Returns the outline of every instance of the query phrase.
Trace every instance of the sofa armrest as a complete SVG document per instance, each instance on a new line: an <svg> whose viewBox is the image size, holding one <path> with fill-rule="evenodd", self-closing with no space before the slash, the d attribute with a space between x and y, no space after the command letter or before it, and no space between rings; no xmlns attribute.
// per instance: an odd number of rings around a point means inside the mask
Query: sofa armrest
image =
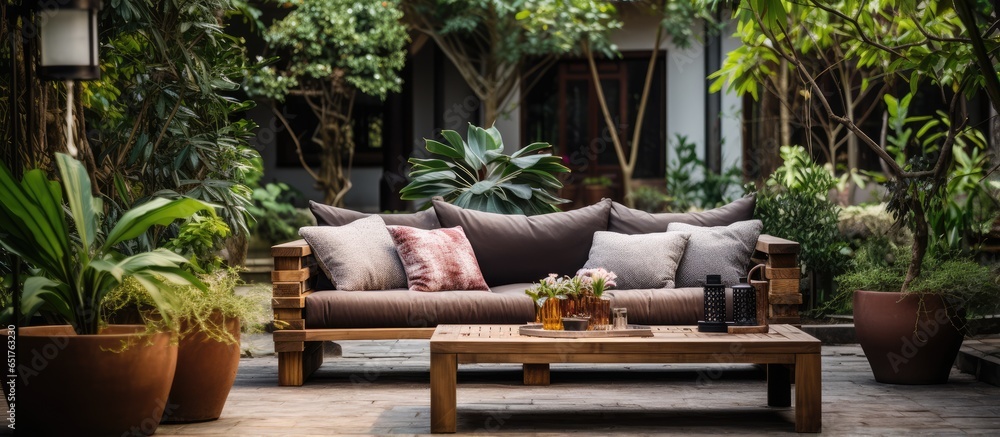
<svg viewBox="0 0 1000 437"><path fill-rule="evenodd" d="M797 258L800 248L800 243L793 241L769 235L761 234L756 244L756 251L753 258L755 262L764 265L764 281L754 281L755 285L766 287L768 299L768 322L774 324L788 324L799 325L801 321L799 313L799 306L803 301L799 286L800 277L801 273Z"/></svg>
<svg viewBox="0 0 1000 437"><path fill-rule="evenodd" d="M314 280L316 272L316 263L310 247L303 239L291 242L272 246L271 253L274 259L274 269L272 273L272 306L274 313L275 329L286 329L299 330L304 329L304 311L305 298L312 293Z"/></svg>

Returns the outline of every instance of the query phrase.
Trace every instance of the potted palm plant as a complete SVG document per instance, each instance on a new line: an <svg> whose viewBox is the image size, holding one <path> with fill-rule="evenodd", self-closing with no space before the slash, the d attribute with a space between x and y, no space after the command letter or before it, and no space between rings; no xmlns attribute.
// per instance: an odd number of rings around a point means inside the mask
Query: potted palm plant
<svg viewBox="0 0 1000 437"><path fill-rule="evenodd" d="M14 319L40 312L64 321L66 325L25 327L19 330L21 356L40 357L21 368L22 386L19 393L18 430L37 435L108 434L134 433L153 434L163 413L176 365L177 349L172 332L147 333L144 325L102 325L100 306L110 291L127 278L134 278L152 297L151 301L168 320L177 301L170 291L173 285L189 285L204 289L202 282L181 267L188 260L164 248L125 257L116 247L145 233L152 225L166 225L202 210L215 214L208 205L188 197L174 200L155 198L124 213L106 235L99 236L103 212L101 200L92 196L90 179L82 163L64 154L55 155L62 184L47 180L42 169L28 170L19 184L3 164L0 170L0 245L32 267L31 276L24 281L19 308L5 308L5 318Z"/></svg>

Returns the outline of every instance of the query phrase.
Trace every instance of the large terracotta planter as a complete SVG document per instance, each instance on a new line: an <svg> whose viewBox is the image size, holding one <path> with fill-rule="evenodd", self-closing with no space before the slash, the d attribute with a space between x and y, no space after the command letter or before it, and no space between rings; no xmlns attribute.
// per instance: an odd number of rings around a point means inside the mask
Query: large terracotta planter
<svg viewBox="0 0 1000 437"><path fill-rule="evenodd" d="M186 336L180 341L178 353L177 367L169 397L169 409L163 417L163 423L192 422L215 420L219 418L236 377L240 359L239 341L240 335L240 321L236 318L225 319L225 328L237 341L231 345L212 339L203 332L196 332ZM223 318L217 311L210 319L211 323L221 327ZM181 332L186 332L186 322L182 322Z"/></svg>
<svg viewBox="0 0 1000 437"><path fill-rule="evenodd" d="M963 339L963 335L956 326L960 326L961 321L950 319L945 305L940 295L923 295L923 308L919 308L920 296L889 292L856 291L853 300L855 328L857 337L871 366L876 381L893 384L935 384L946 383Z"/></svg>
<svg viewBox="0 0 1000 437"><path fill-rule="evenodd" d="M22 384L17 406L17 430L19 435L149 435L155 433L165 408L177 361L177 347L172 341L172 334L162 333L139 337L146 329L141 325L111 325L97 335L77 335L69 325L53 326L24 327L19 330ZM131 342L131 346L122 350L123 342Z"/></svg>

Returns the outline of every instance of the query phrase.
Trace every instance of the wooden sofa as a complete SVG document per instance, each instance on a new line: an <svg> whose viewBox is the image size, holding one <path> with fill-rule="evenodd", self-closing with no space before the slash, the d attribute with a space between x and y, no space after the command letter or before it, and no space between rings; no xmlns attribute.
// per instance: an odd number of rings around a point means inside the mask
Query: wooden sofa
<svg viewBox="0 0 1000 437"><path fill-rule="evenodd" d="M300 386L323 362L322 341L358 340L430 339L435 327L339 329L306 329L304 310L307 296L313 293L317 276L323 274L318 268L310 246L303 240L273 246L274 269L272 273L273 291L272 304L276 330L273 335L279 362L279 384L283 386ZM773 324L800 324L798 306L803 302L799 290L798 243L767 235L761 235L756 244L756 250L752 258L754 263L764 264L763 278L751 280L755 286L766 288L769 299L769 322Z"/></svg>

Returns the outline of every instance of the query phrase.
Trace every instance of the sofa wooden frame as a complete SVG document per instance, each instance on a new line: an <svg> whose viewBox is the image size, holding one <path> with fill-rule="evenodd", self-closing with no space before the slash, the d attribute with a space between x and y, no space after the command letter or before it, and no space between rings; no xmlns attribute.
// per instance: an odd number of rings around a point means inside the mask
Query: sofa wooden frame
<svg viewBox="0 0 1000 437"><path fill-rule="evenodd" d="M273 292L272 301L275 329L273 338L279 362L279 386L300 386L323 363L322 341L359 340L430 339L435 327L395 328L332 329L306 329L304 310L307 296L314 292L313 287L318 268L310 247L302 239L292 242L273 246L271 252L274 259L274 269L272 273ZM765 264L763 279L751 281L758 287L766 287L769 300L769 323L798 325L800 321L798 308L802 301L799 285L800 272L797 260L800 245L796 242L767 235L760 235L753 258L755 263Z"/></svg>

